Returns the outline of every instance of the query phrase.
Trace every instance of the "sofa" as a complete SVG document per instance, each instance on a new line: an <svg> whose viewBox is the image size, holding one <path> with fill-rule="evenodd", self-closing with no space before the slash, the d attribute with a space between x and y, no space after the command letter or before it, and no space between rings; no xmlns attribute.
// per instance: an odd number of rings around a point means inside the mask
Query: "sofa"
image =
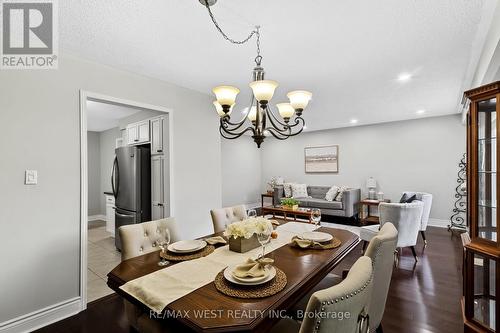
<svg viewBox="0 0 500 333"><path fill-rule="evenodd" d="M361 192L359 188L358 189L350 188L343 192L343 196L341 201L332 201L332 202L325 200L325 196L331 186L307 186L307 192L309 196L304 198L294 198L299 201L299 206L305 208L319 208L324 215L338 216L351 218L352 217L357 217L359 212L359 204ZM279 204L281 199L284 198L284 185L277 185L274 190L274 202Z"/></svg>

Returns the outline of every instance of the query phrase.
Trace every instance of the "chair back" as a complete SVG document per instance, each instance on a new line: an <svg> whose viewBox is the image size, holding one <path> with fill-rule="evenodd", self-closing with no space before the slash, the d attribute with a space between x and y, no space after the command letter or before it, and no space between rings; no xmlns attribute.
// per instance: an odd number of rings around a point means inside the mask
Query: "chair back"
<svg viewBox="0 0 500 333"><path fill-rule="evenodd" d="M407 197L412 197L410 196L416 195L417 200L421 201L424 203L423 212L422 216L420 229L421 231L425 231L427 227L430 215L432 204L433 197L432 194L427 193L423 192L418 192L406 191L402 193L407 195Z"/></svg>
<svg viewBox="0 0 500 333"><path fill-rule="evenodd" d="M382 227L376 236L370 242L366 250L365 255L371 258L373 266L373 290L368 309L368 313L370 317L370 323L371 331L374 331L380 324L384 313L387 296L393 271L394 255L396 248L398 237L398 232L392 223L386 222Z"/></svg>
<svg viewBox="0 0 500 333"><path fill-rule="evenodd" d="M418 235L420 229L423 210L423 202L419 201L415 201L411 203L379 203L379 216L381 227L387 222L391 222L398 231L398 238L397 247L401 247L416 246Z"/></svg>
<svg viewBox="0 0 500 333"><path fill-rule="evenodd" d="M328 333L334 332L351 333L359 333L360 317L366 313L372 291L373 273L372 262L370 258L366 256L361 256L354 264L350 270L348 275L341 283L329 288L315 292L311 297L308 303L306 311L307 314L315 314L315 316L305 315L300 330L301 333L311 332ZM331 316L334 312L337 316Z"/></svg>
<svg viewBox="0 0 500 333"><path fill-rule="evenodd" d="M165 239L166 231L167 228L169 230L171 243L175 242L179 240L179 234L176 226L175 219L171 217L159 220L129 225L121 226L118 231L121 238L122 246L122 261L131 258L153 252L158 250L158 242Z"/></svg>
<svg viewBox="0 0 500 333"><path fill-rule="evenodd" d="M220 232L225 230L227 224L229 224L246 219L248 217L245 205L240 205L236 206L216 209L211 210L211 215L213 223L214 231L215 233Z"/></svg>

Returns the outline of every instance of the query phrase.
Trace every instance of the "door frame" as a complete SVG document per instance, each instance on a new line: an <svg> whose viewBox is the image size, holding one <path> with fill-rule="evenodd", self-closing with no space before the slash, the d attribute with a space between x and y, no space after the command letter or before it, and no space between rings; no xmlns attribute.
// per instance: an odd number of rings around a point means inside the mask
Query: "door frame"
<svg viewBox="0 0 500 333"><path fill-rule="evenodd" d="M87 100L91 100L106 103L148 110L163 112L168 114L169 128L168 160L169 166L169 208L170 216L174 216L174 199L173 154L173 110L169 108L149 104L115 97L84 90L80 90L80 290L81 312L87 308L87 267L88 263L87 256L88 228L88 169L87 165L88 161L87 150Z"/></svg>

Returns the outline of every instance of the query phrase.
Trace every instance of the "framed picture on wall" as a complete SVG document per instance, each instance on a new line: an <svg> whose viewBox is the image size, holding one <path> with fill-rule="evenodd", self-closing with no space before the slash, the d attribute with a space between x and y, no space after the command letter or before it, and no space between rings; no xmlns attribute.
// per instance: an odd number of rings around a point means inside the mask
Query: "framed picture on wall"
<svg viewBox="0 0 500 333"><path fill-rule="evenodd" d="M327 145L323 146L305 147L305 173L338 173L339 169L338 157L339 151L339 145Z"/></svg>

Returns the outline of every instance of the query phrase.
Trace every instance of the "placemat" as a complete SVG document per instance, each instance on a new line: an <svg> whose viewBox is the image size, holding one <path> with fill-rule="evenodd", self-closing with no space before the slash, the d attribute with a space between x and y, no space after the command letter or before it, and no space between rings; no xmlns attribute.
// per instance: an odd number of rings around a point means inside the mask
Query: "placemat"
<svg viewBox="0 0 500 333"><path fill-rule="evenodd" d="M183 254L176 253L168 251L165 253L160 252L160 257L170 261L184 261L196 259L207 256L208 255L215 251L215 246L211 245L207 245L206 247L201 250L198 251L198 252Z"/></svg>
<svg viewBox="0 0 500 333"><path fill-rule="evenodd" d="M260 285L254 286L243 286L232 283L228 281L224 278L224 270L217 275L214 281L215 286L218 291L228 296L247 299L265 298L276 294L283 290L287 284L286 274L281 270L275 267L276 271L276 277L270 281Z"/></svg>
<svg viewBox="0 0 500 333"><path fill-rule="evenodd" d="M309 249L324 250L333 249L338 247L340 246L342 242L337 238L334 236L333 235L333 239L330 241L326 243L321 243L321 246L317 245L316 245L312 247L303 248L298 245L295 243L293 242L289 244L292 246L300 249L309 250Z"/></svg>

